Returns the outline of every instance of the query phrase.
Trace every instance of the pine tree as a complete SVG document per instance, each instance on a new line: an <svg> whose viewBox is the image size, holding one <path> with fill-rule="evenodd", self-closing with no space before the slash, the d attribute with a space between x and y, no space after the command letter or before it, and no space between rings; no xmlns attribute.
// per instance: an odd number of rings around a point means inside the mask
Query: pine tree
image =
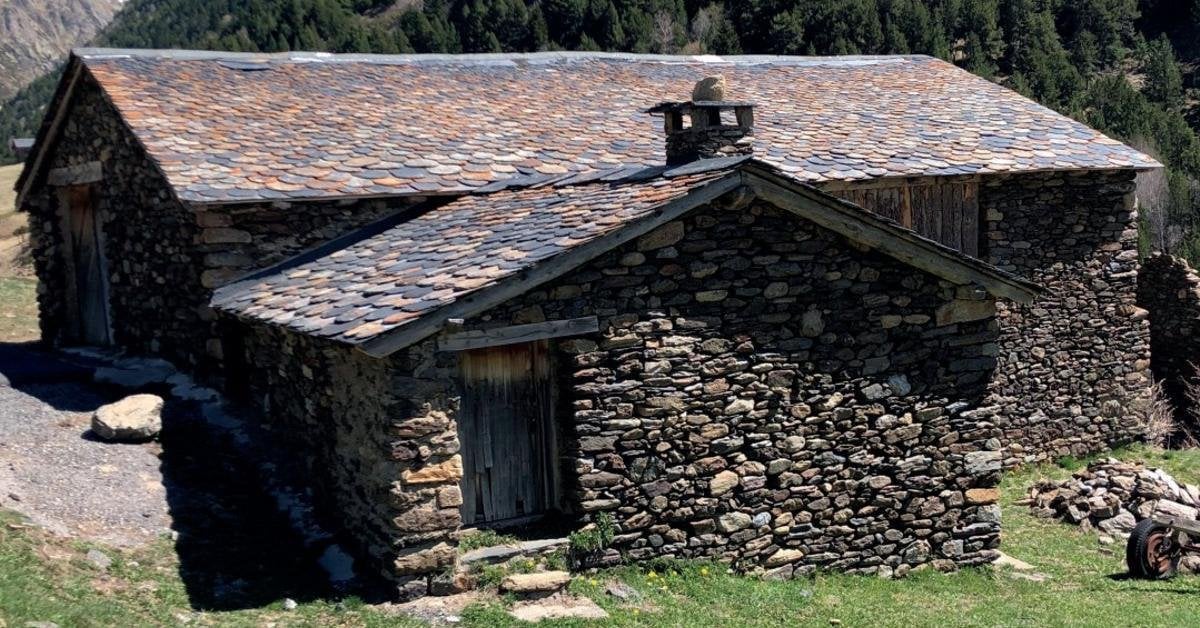
<svg viewBox="0 0 1200 628"><path fill-rule="evenodd" d="M1172 109L1176 108L1182 103L1183 89L1182 76L1170 42L1165 35L1147 45L1145 65L1146 80L1145 93L1151 99L1161 103Z"/></svg>
<svg viewBox="0 0 1200 628"><path fill-rule="evenodd" d="M551 42L549 34L548 26L541 8L541 4L537 3L529 12L529 30L531 41L531 49L538 51L549 49Z"/></svg>
<svg viewBox="0 0 1200 628"><path fill-rule="evenodd" d="M625 34L616 8L611 0L606 5L600 17L599 43L605 50L623 50L625 45Z"/></svg>

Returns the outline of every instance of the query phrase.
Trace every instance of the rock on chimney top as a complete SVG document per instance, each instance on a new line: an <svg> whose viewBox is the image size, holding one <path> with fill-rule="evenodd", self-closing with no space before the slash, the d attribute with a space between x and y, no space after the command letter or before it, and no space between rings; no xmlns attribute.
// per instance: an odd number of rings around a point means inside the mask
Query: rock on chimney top
<svg viewBox="0 0 1200 628"><path fill-rule="evenodd" d="M723 75L712 75L698 81L693 90L691 98L693 102L712 101L710 102L723 101L726 99L726 83Z"/></svg>

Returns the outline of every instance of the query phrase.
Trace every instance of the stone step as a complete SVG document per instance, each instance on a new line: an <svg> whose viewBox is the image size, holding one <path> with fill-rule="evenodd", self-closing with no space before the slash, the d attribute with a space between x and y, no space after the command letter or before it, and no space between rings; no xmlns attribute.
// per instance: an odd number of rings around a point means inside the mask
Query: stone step
<svg viewBox="0 0 1200 628"><path fill-rule="evenodd" d="M566 571L546 571L526 574L513 574L505 577L500 584L501 591L523 594L538 594L549 593L561 590L571 581L571 575Z"/></svg>
<svg viewBox="0 0 1200 628"><path fill-rule="evenodd" d="M460 567L464 568L476 563L498 564L518 557L538 555L551 552L559 548L565 548L569 546L569 538L553 538L526 541L519 543L481 548L464 553L458 559Z"/></svg>

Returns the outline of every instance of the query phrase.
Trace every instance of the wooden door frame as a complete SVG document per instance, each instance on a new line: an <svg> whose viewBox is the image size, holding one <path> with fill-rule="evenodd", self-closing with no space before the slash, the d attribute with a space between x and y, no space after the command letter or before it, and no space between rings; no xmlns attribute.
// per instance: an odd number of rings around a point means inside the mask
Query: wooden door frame
<svg viewBox="0 0 1200 628"><path fill-rule="evenodd" d="M109 270L106 237L103 229L104 213L95 187L91 182L59 186L56 190L59 206L59 228L63 244L61 262L65 269L64 273L66 310L64 316L70 342L84 343L83 322L80 316L80 301L78 297L79 282L75 272L75 253L71 236L74 217L72 194L85 189L92 206L92 216L100 273L100 288L105 320L105 345L113 345L113 324L111 308Z"/></svg>

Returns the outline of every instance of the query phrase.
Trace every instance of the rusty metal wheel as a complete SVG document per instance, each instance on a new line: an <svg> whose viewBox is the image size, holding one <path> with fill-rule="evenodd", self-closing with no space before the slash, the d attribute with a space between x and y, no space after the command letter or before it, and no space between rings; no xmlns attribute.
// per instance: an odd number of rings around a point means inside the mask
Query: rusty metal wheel
<svg viewBox="0 0 1200 628"><path fill-rule="evenodd" d="M1131 577L1145 579L1167 579L1174 576L1182 553L1176 538L1168 527L1156 523L1149 518L1138 523L1130 534L1126 550L1126 564Z"/></svg>

